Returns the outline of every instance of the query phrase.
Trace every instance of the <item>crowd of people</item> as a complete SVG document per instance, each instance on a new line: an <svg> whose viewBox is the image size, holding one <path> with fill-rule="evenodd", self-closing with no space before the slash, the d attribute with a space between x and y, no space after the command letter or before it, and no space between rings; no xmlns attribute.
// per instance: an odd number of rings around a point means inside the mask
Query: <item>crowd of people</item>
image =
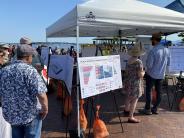
<svg viewBox="0 0 184 138"><path fill-rule="evenodd" d="M48 112L48 102L46 92L47 92L47 88L40 74L44 66L41 57L41 49L48 46L42 45L37 47L36 49L32 47L32 40L26 37L22 37L19 44L17 46L4 43L0 43L0 104L0 109L2 109L2 115L0 116L0 120L4 121L6 125L11 125L12 134L12 138L22 138L26 137L35 138L41 138L41 133L42 121L46 116ZM76 63L77 58L77 54L75 50L73 45L67 51L57 48L54 49L50 48L51 54L56 55L69 55L73 57ZM10 130L3 129L6 127L0 126L3 127L2 131L6 131L10 133ZM0 133L0 137L6 133Z"/></svg>
<svg viewBox="0 0 184 138"><path fill-rule="evenodd" d="M38 47L36 51L32 46L32 41L28 38L24 37L20 39L20 44L15 51L15 46L11 46L11 47L7 44L0 44L0 97L3 116L6 121L11 125L13 138L22 138L26 137L35 138L39 138L41 135L42 120L45 118L48 112L47 88L43 80L39 74L43 67L43 65L40 57L41 51L42 46ZM142 61L138 58L145 53L144 49L141 43L137 43L127 52L131 56L127 63L125 74L123 82L125 91L127 96L126 99L124 113L125 115L129 116L128 121L130 123L138 123L141 121L135 118L134 115L135 110L138 100L142 95L144 90L143 82L145 77L146 83L146 101L145 108L139 112L147 115L156 114L160 113L157 111L161 101L161 91L162 81L164 78L167 66L169 66L170 62L170 55L169 50L160 44L161 38L161 34L153 34L151 39L153 48L149 53L147 58L146 67L143 66ZM52 54L63 55L68 54L76 59L77 55L73 46L67 52L61 49L57 49L52 50ZM151 104L151 91L154 85L157 92L157 97L156 101L152 107Z"/></svg>

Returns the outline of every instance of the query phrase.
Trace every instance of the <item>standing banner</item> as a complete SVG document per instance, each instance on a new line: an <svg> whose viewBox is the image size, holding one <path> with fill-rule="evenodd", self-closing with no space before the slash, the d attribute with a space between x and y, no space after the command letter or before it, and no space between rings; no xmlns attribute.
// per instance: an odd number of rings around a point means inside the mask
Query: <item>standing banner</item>
<svg viewBox="0 0 184 138"><path fill-rule="evenodd" d="M73 68L74 60L71 56L67 55L51 55L50 60L48 76L52 78L58 79L59 80L63 80L65 83L70 94L71 95L72 86L73 72Z"/></svg>
<svg viewBox="0 0 184 138"><path fill-rule="evenodd" d="M170 48L169 48L171 56L169 69L169 73L179 73L180 71L184 71L184 47L172 47Z"/></svg>
<svg viewBox="0 0 184 138"><path fill-rule="evenodd" d="M81 92L81 97L84 98L90 97L96 95L113 90L117 89L122 88L121 66L120 63L120 56L118 55L114 55L112 56L108 56L88 57L83 57L78 59L79 71L80 80Z"/></svg>

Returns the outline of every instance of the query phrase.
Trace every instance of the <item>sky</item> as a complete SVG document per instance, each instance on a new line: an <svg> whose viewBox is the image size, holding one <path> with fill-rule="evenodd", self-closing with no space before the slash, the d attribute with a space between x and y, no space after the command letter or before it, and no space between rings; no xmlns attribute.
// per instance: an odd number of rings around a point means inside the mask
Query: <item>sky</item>
<svg viewBox="0 0 184 138"><path fill-rule="evenodd" d="M45 41L46 40L45 33L45 28L46 28L57 20L75 7L76 4L83 2L87 0L0 0L0 42L8 42L6 43L15 42L19 42L19 40L22 36L26 36L30 38L35 42ZM175 0L141 0L148 3L150 3L163 7L174 1ZM75 42L75 39L70 39L72 38L64 39L57 39L53 41L60 41ZM89 42L90 38L86 39L86 38L81 41L84 42ZM176 39L175 36L170 37Z"/></svg>

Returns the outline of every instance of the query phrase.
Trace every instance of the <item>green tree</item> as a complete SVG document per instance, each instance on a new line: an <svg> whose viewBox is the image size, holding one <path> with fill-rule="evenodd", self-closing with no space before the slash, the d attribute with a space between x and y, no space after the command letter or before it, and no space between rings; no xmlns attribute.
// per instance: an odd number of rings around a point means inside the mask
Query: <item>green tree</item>
<svg viewBox="0 0 184 138"><path fill-rule="evenodd" d="M181 37L183 42L184 42L184 32L182 32L178 34L178 37Z"/></svg>

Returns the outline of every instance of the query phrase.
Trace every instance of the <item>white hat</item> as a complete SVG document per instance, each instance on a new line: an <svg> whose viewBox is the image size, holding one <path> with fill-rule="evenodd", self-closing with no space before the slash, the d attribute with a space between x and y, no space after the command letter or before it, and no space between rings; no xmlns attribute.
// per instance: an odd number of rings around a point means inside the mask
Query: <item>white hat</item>
<svg viewBox="0 0 184 138"><path fill-rule="evenodd" d="M128 52L129 55L132 56L140 56L145 54L145 51L141 43L136 43Z"/></svg>

